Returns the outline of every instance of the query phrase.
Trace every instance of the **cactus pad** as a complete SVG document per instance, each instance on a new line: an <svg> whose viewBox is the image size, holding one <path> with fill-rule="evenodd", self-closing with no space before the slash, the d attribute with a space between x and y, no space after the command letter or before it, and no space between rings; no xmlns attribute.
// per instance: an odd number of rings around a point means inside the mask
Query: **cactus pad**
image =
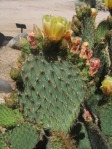
<svg viewBox="0 0 112 149"><path fill-rule="evenodd" d="M112 134L112 119L111 121L112 117L112 114L111 116L112 110L112 98L108 103L100 107L99 111L99 115L101 123L101 127L102 131L106 136L110 136L111 138Z"/></svg>
<svg viewBox="0 0 112 149"><path fill-rule="evenodd" d="M8 143L9 141L13 149L33 149L35 147L39 140L39 136L35 128L28 124L24 124L20 125L21 126L15 128L14 130L13 128L12 134L11 132L8 136Z"/></svg>
<svg viewBox="0 0 112 149"><path fill-rule="evenodd" d="M94 36L95 32L94 21L94 19L90 18L85 18L87 19L83 20L81 30L82 33L81 34L82 41L84 42L88 41L90 47L91 49L94 45L95 35Z"/></svg>
<svg viewBox="0 0 112 149"><path fill-rule="evenodd" d="M60 131L68 132L74 121L77 117L79 112L80 112L80 105L83 101L85 97L86 89L85 84L83 80L80 72L79 69L70 63L66 61L58 60L60 61L51 62L47 62L43 56L36 56L30 55L22 70L22 76L25 88L23 92L19 94L20 109L23 113L27 120L29 120L34 123L36 123L44 128L51 129L55 131L62 130Z"/></svg>
<svg viewBox="0 0 112 149"><path fill-rule="evenodd" d="M0 105L0 126L5 127L12 127L18 124L18 123L23 121L23 117L22 116L19 112L18 110L13 110L4 105Z"/></svg>
<svg viewBox="0 0 112 149"><path fill-rule="evenodd" d="M5 141L4 141L2 133L0 131L0 149L5 149Z"/></svg>
<svg viewBox="0 0 112 149"><path fill-rule="evenodd" d="M105 19L104 21L100 22L100 23L97 28L96 31L96 42L99 43L101 42L102 38L104 38L106 33L109 29L109 25Z"/></svg>

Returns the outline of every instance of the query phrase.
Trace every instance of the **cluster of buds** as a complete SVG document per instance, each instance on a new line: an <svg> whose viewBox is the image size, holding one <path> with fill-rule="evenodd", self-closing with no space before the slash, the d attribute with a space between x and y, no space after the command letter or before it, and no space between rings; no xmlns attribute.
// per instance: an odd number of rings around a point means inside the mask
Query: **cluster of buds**
<svg viewBox="0 0 112 149"><path fill-rule="evenodd" d="M89 68L89 73L88 71L89 76L94 76L96 74L100 67L100 60L97 58L92 58L93 54L93 52L90 48L89 50L89 43L87 42L83 42L81 46L81 42L83 40L79 37L75 37L77 38L72 38L72 45L70 49L70 52L73 54L77 54L79 58L85 60L86 67L87 65Z"/></svg>
<svg viewBox="0 0 112 149"><path fill-rule="evenodd" d="M86 65L90 66L89 67L89 74L90 76L94 76L98 71L100 67L100 60L97 58L92 58L88 61L87 61Z"/></svg>
<svg viewBox="0 0 112 149"><path fill-rule="evenodd" d="M21 36L19 42L20 46L24 48L25 47L29 47L31 49L37 49L38 47L38 39L43 38L43 34L39 28L35 25L33 25L33 32L28 34L27 37L28 38L22 38Z"/></svg>

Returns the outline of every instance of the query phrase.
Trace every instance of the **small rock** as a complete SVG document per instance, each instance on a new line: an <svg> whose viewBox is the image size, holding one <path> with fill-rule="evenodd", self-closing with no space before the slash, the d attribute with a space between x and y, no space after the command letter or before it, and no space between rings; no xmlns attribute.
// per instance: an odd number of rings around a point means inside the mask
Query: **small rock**
<svg viewBox="0 0 112 149"><path fill-rule="evenodd" d="M20 49L19 42L19 37L27 38L25 37L27 37L27 33L23 32L25 33L21 33L19 34L15 37L11 39L7 45L8 46L15 49Z"/></svg>
<svg viewBox="0 0 112 149"><path fill-rule="evenodd" d="M3 92L8 93L12 91L12 87L9 85L7 81L0 79L0 92Z"/></svg>
<svg viewBox="0 0 112 149"><path fill-rule="evenodd" d="M0 98L0 105L3 104L5 104L5 100L2 98Z"/></svg>
<svg viewBox="0 0 112 149"><path fill-rule="evenodd" d="M4 42L3 42L2 46L6 46L13 37L11 36L5 36Z"/></svg>
<svg viewBox="0 0 112 149"><path fill-rule="evenodd" d="M5 37L0 31L0 48L2 46L5 39Z"/></svg>

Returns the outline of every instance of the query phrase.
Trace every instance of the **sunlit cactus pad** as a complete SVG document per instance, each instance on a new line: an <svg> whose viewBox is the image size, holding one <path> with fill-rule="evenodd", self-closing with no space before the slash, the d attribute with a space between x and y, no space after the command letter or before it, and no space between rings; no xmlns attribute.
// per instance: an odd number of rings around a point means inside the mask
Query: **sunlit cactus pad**
<svg viewBox="0 0 112 149"><path fill-rule="evenodd" d="M39 136L36 129L32 126L28 124L24 124L20 125L21 126L15 128L8 136L8 142L10 142L10 146L14 149L33 149L35 147L39 140Z"/></svg>
<svg viewBox="0 0 112 149"><path fill-rule="evenodd" d="M8 128L6 127L12 127L18 124L18 123L23 121L23 117L22 116L19 112L18 110L13 110L10 108L9 108L5 105L0 105L0 126Z"/></svg>
<svg viewBox="0 0 112 149"><path fill-rule="evenodd" d="M23 113L26 119L32 121L30 122L36 123L44 128L52 129L52 130L56 131L60 130L65 132L69 131L70 127L72 126L74 121L77 117L80 111L80 105L83 101L85 99L86 89L85 84L78 68L77 68L69 62L60 60L53 62L47 62L44 57L45 56L36 56L30 55L22 70L22 76L25 88L23 92L19 94L20 109Z"/></svg>

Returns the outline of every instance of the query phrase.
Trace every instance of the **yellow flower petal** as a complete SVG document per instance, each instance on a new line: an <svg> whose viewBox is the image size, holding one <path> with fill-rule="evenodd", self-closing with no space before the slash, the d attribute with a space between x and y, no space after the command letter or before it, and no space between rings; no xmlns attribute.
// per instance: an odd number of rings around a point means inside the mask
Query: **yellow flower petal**
<svg viewBox="0 0 112 149"><path fill-rule="evenodd" d="M55 40L57 41L61 40L64 35L66 31L70 29L70 24L66 19L62 17L58 17L50 16L47 15L43 17L43 31L46 37L47 36L51 41Z"/></svg>
<svg viewBox="0 0 112 149"><path fill-rule="evenodd" d="M43 20L43 31L46 36L49 36L51 26L51 22L49 22L45 20Z"/></svg>
<svg viewBox="0 0 112 149"><path fill-rule="evenodd" d="M110 9L112 9L112 0L105 0L105 5Z"/></svg>
<svg viewBox="0 0 112 149"><path fill-rule="evenodd" d="M55 34L56 40L61 40L62 36L63 38L64 32L64 25L60 23L57 23L55 31Z"/></svg>

